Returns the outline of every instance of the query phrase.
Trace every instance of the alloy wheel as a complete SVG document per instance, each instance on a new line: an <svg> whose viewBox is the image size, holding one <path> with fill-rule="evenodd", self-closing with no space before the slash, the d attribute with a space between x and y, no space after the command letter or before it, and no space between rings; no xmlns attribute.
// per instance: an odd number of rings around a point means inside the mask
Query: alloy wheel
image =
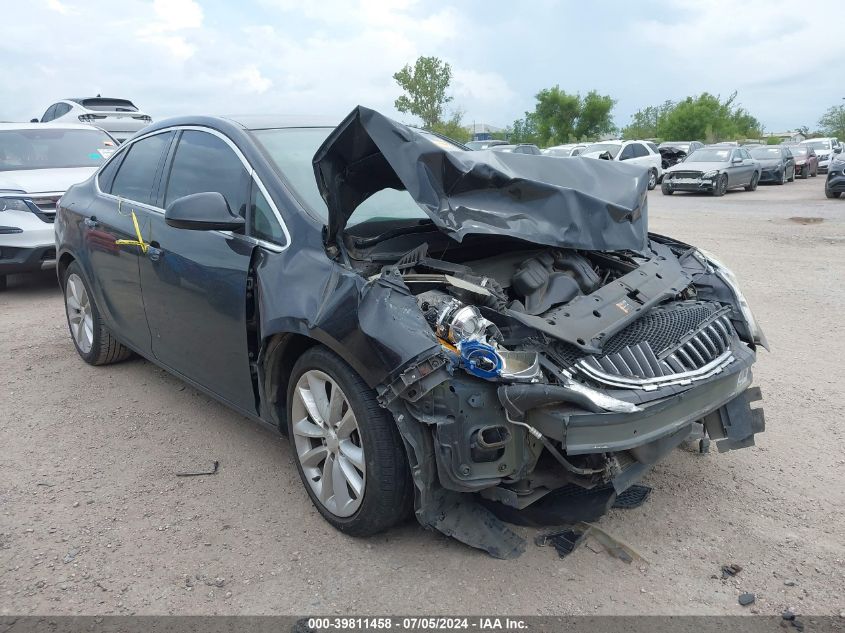
<svg viewBox="0 0 845 633"><path fill-rule="evenodd" d="M93 340L93 320L91 304L85 285L79 275L73 273L67 277L65 292L66 310L72 336L77 346L83 354L88 354L92 348Z"/></svg>
<svg viewBox="0 0 845 633"><path fill-rule="evenodd" d="M363 445L356 417L346 396L338 384L327 374L318 370L308 370L299 379L294 390L292 406L292 431L296 452L304 474L316 497L327 510L338 517L348 517L354 514L362 503L366 482L366 469Z"/></svg>

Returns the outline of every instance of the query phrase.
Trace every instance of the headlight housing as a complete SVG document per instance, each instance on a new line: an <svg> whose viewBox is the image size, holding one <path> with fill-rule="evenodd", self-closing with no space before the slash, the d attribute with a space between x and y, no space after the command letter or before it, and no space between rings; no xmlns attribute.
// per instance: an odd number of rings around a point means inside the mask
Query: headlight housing
<svg viewBox="0 0 845 633"><path fill-rule="evenodd" d="M738 280L733 272L723 263L710 253L701 249L697 249L702 258L713 268L715 273L729 288L733 294L742 316L745 320L754 343L763 346L768 352L769 348L767 339L759 324L754 316L746 299L739 286Z"/></svg>
<svg viewBox="0 0 845 633"><path fill-rule="evenodd" d="M31 206L33 204L26 197L19 194L0 194L0 212L9 211L17 211L32 212L33 210Z"/></svg>
<svg viewBox="0 0 845 633"><path fill-rule="evenodd" d="M702 176L703 179L710 179L714 178L719 174L718 170L712 170L704 173Z"/></svg>

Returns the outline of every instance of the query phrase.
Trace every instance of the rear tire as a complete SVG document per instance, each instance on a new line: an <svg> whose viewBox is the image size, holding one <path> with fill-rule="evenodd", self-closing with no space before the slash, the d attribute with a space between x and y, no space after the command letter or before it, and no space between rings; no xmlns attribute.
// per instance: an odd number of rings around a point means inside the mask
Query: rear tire
<svg viewBox="0 0 845 633"><path fill-rule="evenodd" d="M793 170L791 177L789 178L789 182L794 182L796 178L796 174L795 169L794 167Z"/></svg>
<svg viewBox="0 0 845 633"><path fill-rule="evenodd" d="M840 192L833 192L826 188L825 189L825 194L828 199L835 199L840 197Z"/></svg>
<svg viewBox="0 0 845 633"><path fill-rule="evenodd" d="M90 365L104 365L124 361L132 355L131 350L121 344L104 325L90 290L77 263L73 261L65 271L62 280L62 289L65 296L66 314L72 341L81 358Z"/></svg>
<svg viewBox="0 0 845 633"><path fill-rule="evenodd" d="M808 163L801 171L801 178L807 180L810 176L810 167Z"/></svg>
<svg viewBox="0 0 845 633"><path fill-rule="evenodd" d="M353 536L368 536L384 531L405 519L413 508L413 484L403 441L396 424L390 413L378 404L374 392L353 369L338 356L325 347L317 346L307 350L294 365L287 389L287 416L288 434L298 472L311 501L326 521L339 530Z"/></svg>
<svg viewBox="0 0 845 633"><path fill-rule="evenodd" d="M758 186L758 180L759 178L757 173L755 172L752 176L751 182L745 188L746 191L755 191Z"/></svg>
<svg viewBox="0 0 845 633"><path fill-rule="evenodd" d="M664 196L665 195L671 195L675 192L664 182L661 186L661 190Z"/></svg>

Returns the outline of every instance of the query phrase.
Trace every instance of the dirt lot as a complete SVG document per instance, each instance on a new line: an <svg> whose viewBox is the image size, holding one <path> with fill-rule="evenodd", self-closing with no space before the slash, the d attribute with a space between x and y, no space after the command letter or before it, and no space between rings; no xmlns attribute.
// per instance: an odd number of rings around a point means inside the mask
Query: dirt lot
<svg viewBox="0 0 845 633"><path fill-rule="evenodd" d="M822 177L723 197L650 194L651 229L685 239L717 254L735 269L772 345L772 354L762 353L755 375L763 390L768 428L754 449L701 456L678 450L646 477L655 492L639 510L613 510L599 525L642 552L650 565L629 565L583 547L562 561L549 549L531 545L520 559L500 562L411 522L373 540L356 540L336 532L319 517L301 487L286 440L238 416L149 363L138 359L106 368L90 368L77 357L66 328L61 297L52 276L12 278L0 306L0 614L264 614L345 613L610 614L633 613L696 614L779 613L790 605L803 614L838 614L845 611L845 439L845 377L841 368L845 352L845 200L825 200ZM208 467L215 459L221 462L217 476L176 479L174 472ZM734 579L718 579L720 566L733 563L744 568ZM737 595L747 591L758 595L752 607L738 606ZM790 218L822 218L806 225Z"/></svg>

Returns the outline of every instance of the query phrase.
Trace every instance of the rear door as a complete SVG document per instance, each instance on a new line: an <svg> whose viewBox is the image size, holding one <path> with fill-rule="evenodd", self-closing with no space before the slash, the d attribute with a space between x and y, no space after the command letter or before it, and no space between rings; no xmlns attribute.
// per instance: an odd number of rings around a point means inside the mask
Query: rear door
<svg viewBox="0 0 845 633"><path fill-rule="evenodd" d="M147 318L152 338L152 352L161 363L210 390L233 405L251 413L256 412L247 343L246 304L248 270L255 243L246 237L229 232L176 229L165 224L164 210L171 201L189 194L214 191L222 194L233 212L246 216L250 197L251 171L240 153L227 138L209 129L183 129L171 150L157 196L157 208L147 214L151 229L151 247L140 262L140 276Z"/></svg>
<svg viewBox="0 0 845 633"><path fill-rule="evenodd" d="M173 132L162 132L136 141L105 166L98 176L97 184L101 192L82 215L82 232L89 263L88 268L94 281L94 291L98 306L109 326L120 339L141 353L150 353L150 336L144 309L139 277L139 259L142 249L138 243L138 231L146 242L150 237L150 225L146 219L169 146L174 136ZM136 231L133 215L139 223Z"/></svg>

